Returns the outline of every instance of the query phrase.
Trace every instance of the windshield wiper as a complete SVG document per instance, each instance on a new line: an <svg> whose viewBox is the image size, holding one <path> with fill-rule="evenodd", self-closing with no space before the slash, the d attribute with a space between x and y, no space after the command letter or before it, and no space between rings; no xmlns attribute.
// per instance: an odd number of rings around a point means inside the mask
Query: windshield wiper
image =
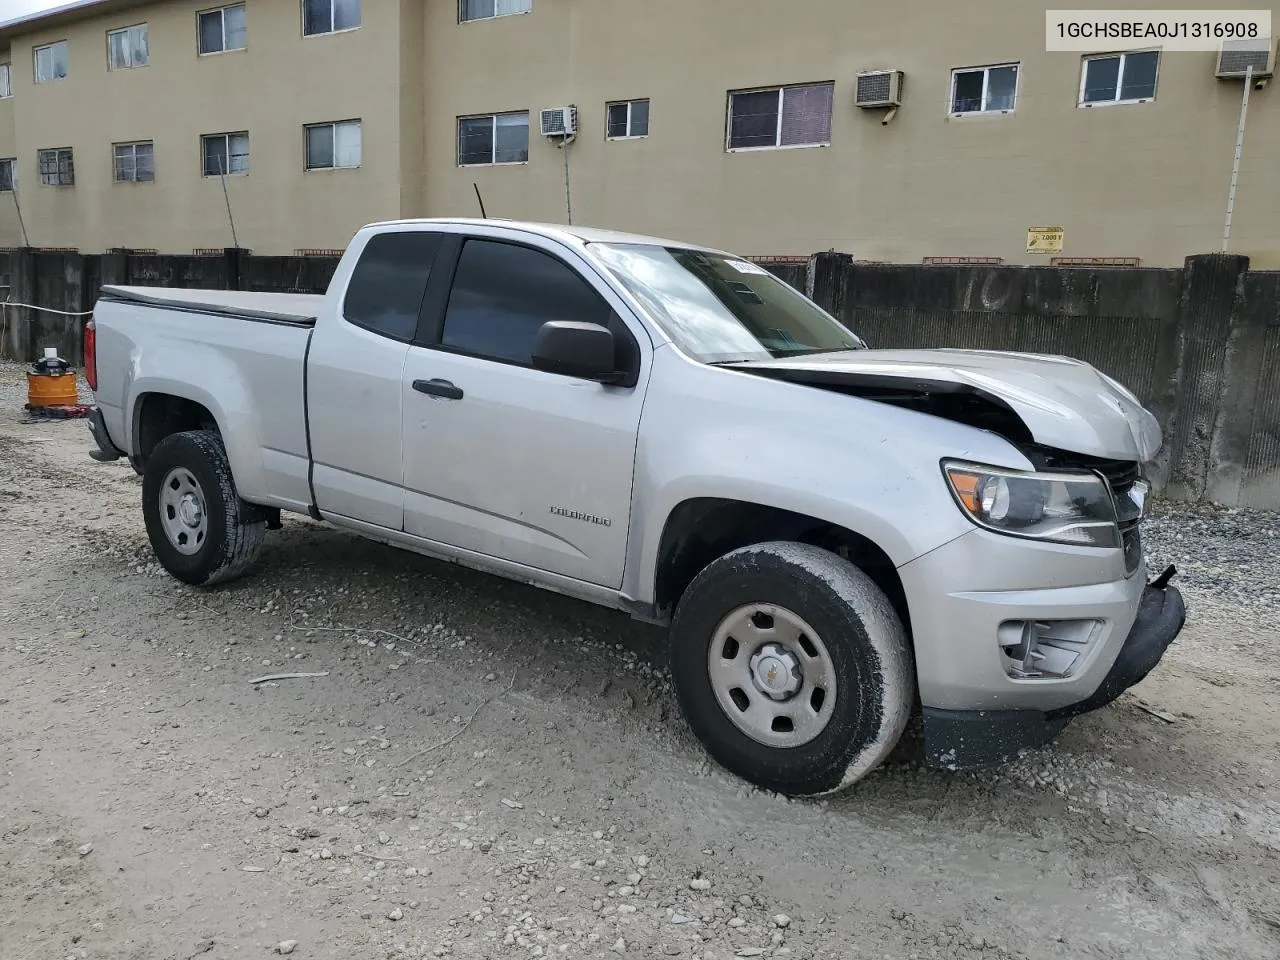
<svg viewBox="0 0 1280 960"><path fill-rule="evenodd" d="M791 357L808 356L833 353L845 352L852 350L862 349L862 347L857 345L850 345L841 347L788 350L778 351L778 359Z"/></svg>

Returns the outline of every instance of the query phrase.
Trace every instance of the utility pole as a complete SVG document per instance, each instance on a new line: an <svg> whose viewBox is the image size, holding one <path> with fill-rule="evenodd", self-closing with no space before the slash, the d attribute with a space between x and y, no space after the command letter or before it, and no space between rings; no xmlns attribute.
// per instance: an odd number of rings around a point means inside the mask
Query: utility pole
<svg viewBox="0 0 1280 960"><path fill-rule="evenodd" d="M19 223L23 239L23 247L30 247L29 239L25 228L25 224L20 205L18 194L18 189L15 176L15 182L11 183L13 200Z"/></svg>
<svg viewBox="0 0 1280 960"><path fill-rule="evenodd" d="M240 249L230 201L226 178L226 164L220 163L219 165L221 184L231 229L234 248ZM228 162L229 164L230 145L228 142Z"/></svg>
<svg viewBox="0 0 1280 960"><path fill-rule="evenodd" d="M1247 112L1253 80L1253 67L1251 63L1246 69L1243 95L1237 134L1222 243L1222 253L1228 251L1242 152L1246 126Z"/></svg>

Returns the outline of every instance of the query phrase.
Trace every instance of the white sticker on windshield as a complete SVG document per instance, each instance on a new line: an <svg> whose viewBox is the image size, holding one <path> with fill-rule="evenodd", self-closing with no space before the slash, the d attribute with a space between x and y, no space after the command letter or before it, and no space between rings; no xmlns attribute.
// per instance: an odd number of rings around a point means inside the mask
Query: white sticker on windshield
<svg viewBox="0 0 1280 960"><path fill-rule="evenodd" d="M767 275L768 271L756 264L749 261L741 260L731 259L726 262L739 272L743 274L748 274Z"/></svg>

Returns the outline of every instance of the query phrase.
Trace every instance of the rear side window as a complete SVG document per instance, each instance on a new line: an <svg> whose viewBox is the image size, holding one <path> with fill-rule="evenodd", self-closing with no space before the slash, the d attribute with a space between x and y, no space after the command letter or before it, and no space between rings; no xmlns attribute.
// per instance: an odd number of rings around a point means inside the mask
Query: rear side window
<svg viewBox="0 0 1280 960"><path fill-rule="evenodd" d="M399 232L376 235L366 245L354 270L344 301L344 316L350 322L392 339L408 341L415 335L427 282L441 241L441 234L418 232Z"/></svg>
<svg viewBox="0 0 1280 960"><path fill-rule="evenodd" d="M512 244L482 240L468 240L462 250L448 304L442 334L442 345L468 354L530 366L533 343L543 323L554 320L589 322L611 327L612 310L604 299L578 274L565 263L541 251Z"/></svg>

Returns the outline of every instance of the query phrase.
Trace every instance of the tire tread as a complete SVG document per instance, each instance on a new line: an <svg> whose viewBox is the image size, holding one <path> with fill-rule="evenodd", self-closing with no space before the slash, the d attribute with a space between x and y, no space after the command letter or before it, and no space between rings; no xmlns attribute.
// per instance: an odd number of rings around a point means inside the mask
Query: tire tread
<svg viewBox="0 0 1280 960"><path fill-rule="evenodd" d="M672 663L678 697L686 717L713 756L733 772L767 788L798 795L820 795L844 790L880 764L892 751L906 727L915 698L915 677L905 629L887 597L863 571L835 553L807 544L779 541L754 544L735 550L713 562L696 577L682 596L672 623ZM690 657L685 669L696 669L695 660L705 662L705 644L710 637L688 636L688 622L706 614L696 608L710 596L718 596L742 579L796 581L805 598L846 621L851 634L856 635L856 674L841 678L845 686L854 681L859 696L878 695L878 704L872 704L871 727L861 717L843 720L845 729L829 728L814 743L789 750L776 749L772 763L760 747L748 745L747 750L761 757L747 768L740 749L716 742L717 733L708 738L709 729L724 728L700 715L706 710L721 711L713 696L710 706L696 701L701 686L679 675L681 655L678 644L697 644L698 658ZM815 744L825 739L828 744L819 756ZM793 758L803 751L808 756L800 764ZM823 637L829 648L838 639ZM794 611L809 620L809 610ZM735 729L733 736L749 740Z"/></svg>
<svg viewBox="0 0 1280 960"><path fill-rule="evenodd" d="M190 468L198 462L211 473L215 484L214 489L205 490L205 498L217 497L223 521L219 536L212 545L211 559L191 570L175 569L165 562L162 550L166 543L163 532L154 532L148 523L148 531L158 557L169 572L177 578L194 585L209 586L232 581L244 575L257 558L266 536L267 526L265 519L257 519L254 507L239 497L223 441L217 433L205 429L172 434L160 442L152 453L148 466L158 461L162 464L173 458ZM148 486L144 481L144 516L156 509L155 497L147 494Z"/></svg>

